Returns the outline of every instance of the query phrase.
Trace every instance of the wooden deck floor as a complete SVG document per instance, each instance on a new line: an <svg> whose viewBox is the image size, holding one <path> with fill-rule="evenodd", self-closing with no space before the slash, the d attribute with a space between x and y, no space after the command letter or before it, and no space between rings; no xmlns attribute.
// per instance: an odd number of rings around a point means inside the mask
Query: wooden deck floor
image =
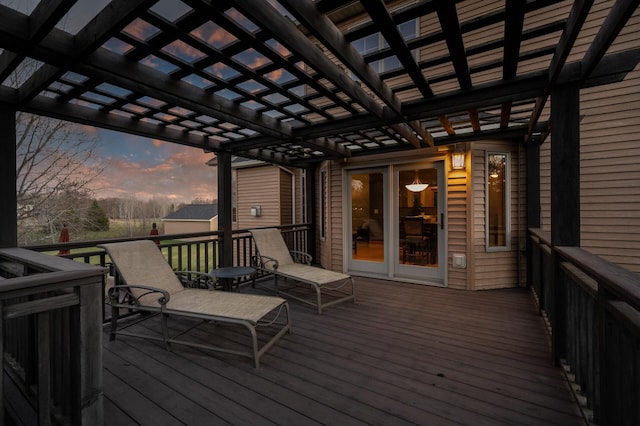
<svg viewBox="0 0 640 426"><path fill-rule="evenodd" d="M319 317L312 308L291 301L294 333L286 336L264 356L257 370L248 359L175 346L171 353L155 342L122 336L110 343L105 333L104 346L105 425L212 425L225 424L248 425L355 425L359 424L402 425L408 424L431 425L463 424L478 425L584 425L560 370L551 366L548 339L542 320L537 314L528 291L520 289L470 292L357 278L358 301L330 307ZM208 330L193 330L194 334L206 339ZM156 321L148 321L149 332L157 332ZM219 330L234 340L233 331Z"/></svg>

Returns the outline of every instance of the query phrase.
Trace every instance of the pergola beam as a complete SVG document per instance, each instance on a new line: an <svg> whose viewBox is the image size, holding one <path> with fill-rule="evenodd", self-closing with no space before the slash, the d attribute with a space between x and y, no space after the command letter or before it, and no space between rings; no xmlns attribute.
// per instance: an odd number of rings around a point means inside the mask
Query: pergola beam
<svg viewBox="0 0 640 426"><path fill-rule="evenodd" d="M27 37L32 44L37 44L57 23L78 0L42 0L38 4L30 16ZM28 52L26 49L17 53L12 51L4 50L0 56L0 82L4 81L19 65L27 56Z"/></svg>
<svg viewBox="0 0 640 426"><path fill-rule="evenodd" d="M613 7L610 12L587 51L582 61L582 81L586 80L591 74L627 22L631 17L640 4L640 0L618 0Z"/></svg>
<svg viewBox="0 0 640 426"><path fill-rule="evenodd" d="M64 67L76 62L97 49L122 27L132 21L138 13L154 4L158 0L114 0L102 11L73 38L72 42L73 48L64 52L65 59ZM60 69L50 66L39 68L30 79L20 87L20 103L27 102L41 92L61 75L65 73L64 68ZM59 33L67 34L60 31Z"/></svg>
<svg viewBox="0 0 640 426"><path fill-rule="evenodd" d="M214 152L223 149L221 143L208 137L185 132L175 129L128 118L119 115L106 113L90 108L74 104L62 103L47 97L40 96L33 99L25 110L26 112L79 123L128 134L132 134L153 139L157 139ZM247 149L244 153L248 157L284 165L291 165L291 160L282 154L272 154L258 150Z"/></svg>
<svg viewBox="0 0 640 426"><path fill-rule="evenodd" d="M436 9L449 52L458 80L461 89L466 90L471 89L472 85L461 29L456 10L455 3L448 0L434 0L436 5Z"/></svg>
<svg viewBox="0 0 640 426"><path fill-rule="evenodd" d="M271 22L270 29L277 32L282 42L293 49L313 67L379 119L385 121L391 120L402 113L400 100L364 60L361 54L349 43L345 39L342 33L327 16L319 12L314 2L306 0L281 0L281 2L331 53L362 81L388 108L384 108L373 97L369 95L353 80L325 55L289 22L268 5L258 6L249 0L239 0L249 14L260 12L257 18ZM407 123L396 123L391 127L416 148L423 145ZM282 27L288 27L288 31L283 31ZM417 132L423 133L424 129Z"/></svg>
<svg viewBox="0 0 640 426"><path fill-rule="evenodd" d="M526 0L514 0L505 2L505 16L506 16L504 28L503 69L503 79L507 80L513 78L517 75L517 69L519 58L520 48L523 38L524 17L526 8ZM500 128L507 128L511 113L512 102L504 102L501 107L501 115Z"/></svg>
<svg viewBox="0 0 640 426"><path fill-rule="evenodd" d="M526 136L528 141L532 135L550 94L550 89L556 82L562 70L574 44L593 4L593 0L577 0L573 4L566 27L561 36L550 64L547 88L544 94L537 99L536 104L529 121L529 134Z"/></svg>

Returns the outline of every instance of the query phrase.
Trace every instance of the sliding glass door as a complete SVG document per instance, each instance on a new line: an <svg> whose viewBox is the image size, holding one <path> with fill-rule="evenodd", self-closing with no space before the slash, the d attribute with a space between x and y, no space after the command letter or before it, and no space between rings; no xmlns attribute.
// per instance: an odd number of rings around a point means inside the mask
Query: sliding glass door
<svg viewBox="0 0 640 426"><path fill-rule="evenodd" d="M444 174L442 161L425 165L397 167L394 192L397 196L395 201L396 209L396 216L394 237L395 257L394 276L437 284L444 284L442 253L444 253L444 195L443 191Z"/></svg>
<svg viewBox="0 0 640 426"><path fill-rule="evenodd" d="M442 161L411 166L407 165L371 169L349 170L347 174L348 195L346 199L348 216L345 220L345 235L348 239L347 256L349 272L359 275L403 280L428 284L443 285L446 260L444 238L445 229L444 200L444 169Z"/></svg>
<svg viewBox="0 0 640 426"><path fill-rule="evenodd" d="M388 267L388 248L386 242L387 216L386 212L388 203L388 174L386 169L377 169L373 170L353 171L348 174L348 182L350 190L348 200L348 209L349 213L347 235L351 236L350 245L349 270L363 272L367 274L386 274Z"/></svg>

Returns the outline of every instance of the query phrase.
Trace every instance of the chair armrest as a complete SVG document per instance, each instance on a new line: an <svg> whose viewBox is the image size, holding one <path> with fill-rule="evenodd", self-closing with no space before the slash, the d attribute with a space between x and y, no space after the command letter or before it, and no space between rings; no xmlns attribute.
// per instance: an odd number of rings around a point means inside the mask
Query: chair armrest
<svg viewBox="0 0 640 426"><path fill-rule="evenodd" d="M133 304L136 306L140 306L140 298L150 294L158 293L158 303L163 310L170 299L170 295L166 290L148 286L134 285L117 285L108 289L109 301L109 305L116 306L122 304ZM137 297L132 294L131 289L137 289L146 290L144 293Z"/></svg>
<svg viewBox="0 0 640 426"><path fill-rule="evenodd" d="M309 265L311 265L312 261L312 256L309 254L305 252L299 251L290 251L292 257L295 263L303 263Z"/></svg>
<svg viewBox="0 0 640 426"><path fill-rule="evenodd" d="M182 284L186 288L191 288L210 289L214 288L214 280L212 276L205 272L197 271L193 271L187 270L185 271L175 271L176 275Z"/></svg>
<svg viewBox="0 0 640 426"><path fill-rule="evenodd" d="M252 262L253 266L259 269L265 270L269 271L270 270L276 271L280 263L274 258L267 256L260 255L256 255L252 257ZM271 268L268 268L269 264L271 264Z"/></svg>

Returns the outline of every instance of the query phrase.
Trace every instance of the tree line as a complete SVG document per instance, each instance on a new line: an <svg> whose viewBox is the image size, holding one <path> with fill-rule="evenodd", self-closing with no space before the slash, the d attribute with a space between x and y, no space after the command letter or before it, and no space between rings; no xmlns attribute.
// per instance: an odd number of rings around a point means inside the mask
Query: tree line
<svg viewBox="0 0 640 426"><path fill-rule="evenodd" d="M160 225L160 219L180 207L166 197L155 197L149 200L141 200L131 197L97 199L89 188L102 171L97 160L97 139L83 127L73 123L18 111L16 115L16 176L18 245L57 243L61 228L66 224L73 240L86 240L113 237L147 235L154 221ZM37 61L26 59L19 72L12 74L5 83L13 87L19 87L21 81L32 75L38 67ZM209 200L194 200L194 203L201 203Z"/></svg>
<svg viewBox="0 0 640 426"><path fill-rule="evenodd" d="M104 238L147 235L153 222L160 224L161 219L182 206L171 201L165 197L155 197L149 200L142 200L131 197L94 199L90 194L76 191L63 191L53 195L48 194L44 197L29 197L30 204L18 203L18 236L20 245L25 245L57 242L62 227L66 224L73 240L84 240Z"/></svg>

